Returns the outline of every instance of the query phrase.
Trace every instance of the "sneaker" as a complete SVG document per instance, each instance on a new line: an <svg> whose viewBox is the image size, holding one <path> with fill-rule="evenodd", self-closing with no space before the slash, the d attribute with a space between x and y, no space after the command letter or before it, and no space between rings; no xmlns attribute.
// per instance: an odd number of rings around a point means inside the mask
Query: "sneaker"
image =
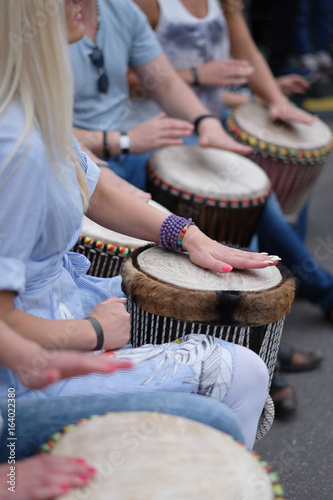
<svg viewBox="0 0 333 500"><path fill-rule="evenodd" d="M319 66L320 67L323 69L328 69L332 68L333 64L333 61L331 55L326 51L318 51L316 55Z"/></svg>
<svg viewBox="0 0 333 500"><path fill-rule="evenodd" d="M304 54L300 56L300 61L303 67L307 69L312 72L318 71L319 67L319 62L316 54L308 53L309 54Z"/></svg>

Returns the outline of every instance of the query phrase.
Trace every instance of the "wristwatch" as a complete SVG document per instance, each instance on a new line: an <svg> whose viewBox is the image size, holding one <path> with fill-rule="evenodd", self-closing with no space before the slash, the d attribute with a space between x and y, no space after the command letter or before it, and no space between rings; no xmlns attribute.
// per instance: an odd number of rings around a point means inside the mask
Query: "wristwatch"
<svg viewBox="0 0 333 500"><path fill-rule="evenodd" d="M130 138L127 133L128 132L121 132L120 139L120 145L121 153L124 154L129 154L130 150Z"/></svg>

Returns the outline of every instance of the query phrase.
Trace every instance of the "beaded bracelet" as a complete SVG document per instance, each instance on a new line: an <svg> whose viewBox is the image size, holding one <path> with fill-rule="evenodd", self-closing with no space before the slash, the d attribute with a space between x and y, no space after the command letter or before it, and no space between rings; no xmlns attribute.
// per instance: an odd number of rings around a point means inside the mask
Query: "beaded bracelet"
<svg viewBox="0 0 333 500"><path fill-rule="evenodd" d="M159 244L165 248L170 249L176 251L182 251L182 244L184 236L186 232L191 225L195 225L191 218L188 219L171 214L164 221L161 227L160 232Z"/></svg>

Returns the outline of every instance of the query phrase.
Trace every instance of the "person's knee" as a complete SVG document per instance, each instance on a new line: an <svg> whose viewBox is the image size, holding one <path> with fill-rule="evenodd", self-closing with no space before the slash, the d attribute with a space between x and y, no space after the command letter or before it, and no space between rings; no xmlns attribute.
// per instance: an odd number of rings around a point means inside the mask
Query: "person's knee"
<svg viewBox="0 0 333 500"><path fill-rule="evenodd" d="M236 360L238 368L242 373L244 387L248 393L252 392L256 394L261 390L265 395L268 390L269 376L268 369L264 361L255 353L249 349L243 348L240 350L238 349L236 356Z"/></svg>

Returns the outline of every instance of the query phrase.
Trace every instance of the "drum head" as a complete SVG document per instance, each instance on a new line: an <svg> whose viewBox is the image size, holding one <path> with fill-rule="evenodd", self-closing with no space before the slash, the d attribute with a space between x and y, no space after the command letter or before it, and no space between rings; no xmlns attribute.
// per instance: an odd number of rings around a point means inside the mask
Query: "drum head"
<svg viewBox="0 0 333 500"><path fill-rule="evenodd" d="M289 271L281 265L253 270L234 270L229 273L218 273L201 268L191 262L187 253L179 254L155 245L136 249L125 262L122 272L122 286L124 293L134 301L136 305L151 314L173 318L180 321L227 325L262 326L282 319L290 310L295 290L295 282Z"/></svg>
<svg viewBox="0 0 333 500"><path fill-rule="evenodd" d="M162 149L153 155L150 161L150 165L156 175L169 185L179 190L206 198L212 198L216 200L246 200L266 195L270 188L270 182L265 172L252 161L234 153L211 148L201 148L197 146L176 146Z"/></svg>
<svg viewBox="0 0 333 500"><path fill-rule="evenodd" d="M268 267L264 269L242 270L234 270L230 273L223 274L204 269L192 263L187 253L186 254L171 252L159 246L154 246L140 253L137 260L140 270L156 280L191 290L212 291L239 291L252 292L263 291L275 287L281 283L282 277L278 268L274 267Z"/></svg>
<svg viewBox="0 0 333 500"><path fill-rule="evenodd" d="M248 134L266 143L274 144L279 147L294 149L304 149L313 150L330 145L332 134L328 126L318 118L310 125L294 122L290 124L281 121L273 122L269 119L269 112L267 108L261 105L254 103L249 103L239 107L235 110L234 115L238 127Z"/></svg>
<svg viewBox="0 0 333 500"><path fill-rule="evenodd" d="M148 500L237 500L243 498L250 500L272 500L276 497L273 489L282 493L281 487L272 483L272 478L260 463L257 457L227 435L208 426L185 418L149 412L130 412L105 415L81 422L63 435L54 445L50 453L57 455L76 456L85 458L88 464L97 468L98 473L88 486L79 490L73 490L60 498L68 500L81 498L85 500Z"/></svg>

